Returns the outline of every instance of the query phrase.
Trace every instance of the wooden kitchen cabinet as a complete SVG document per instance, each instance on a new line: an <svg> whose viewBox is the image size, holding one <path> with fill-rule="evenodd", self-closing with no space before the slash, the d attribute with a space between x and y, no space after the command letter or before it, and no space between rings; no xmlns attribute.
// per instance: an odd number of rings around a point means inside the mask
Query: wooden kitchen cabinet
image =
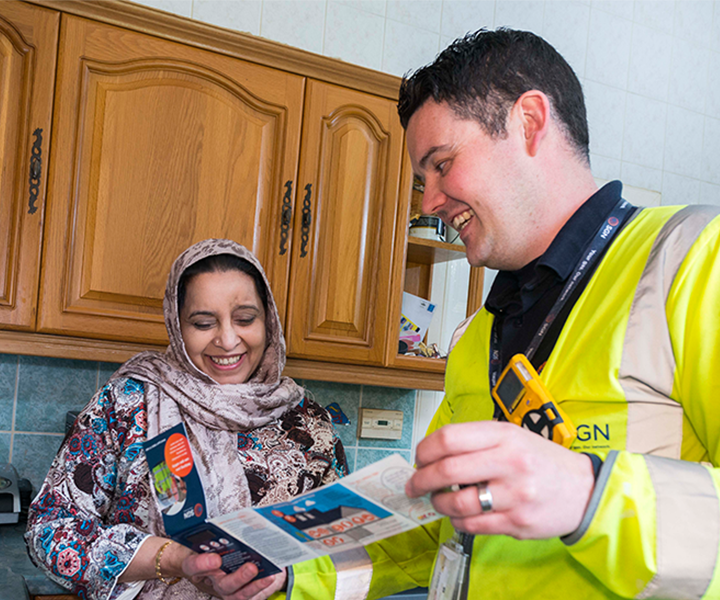
<svg viewBox="0 0 720 600"><path fill-rule="evenodd" d="M17 2L0 2L0 123L0 164L2 168L0 179L0 326L10 329L31 330L35 327L41 244L47 174L47 157L50 144L54 78L60 17L57 12Z"/></svg>
<svg viewBox="0 0 720 600"><path fill-rule="evenodd" d="M400 173L403 154L403 136L394 101L311 80L307 87L298 193L296 207L287 330L289 356L350 363L382 364L385 356L391 300L391 280Z"/></svg>
<svg viewBox="0 0 720 600"><path fill-rule="evenodd" d="M167 340L162 314L162 302L167 274L174 258L191 244L209 237L231 238L251 249L265 266L281 315L284 311L293 231L289 216L294 202L304 87L303 77L129 30L63 14L55 102L55 115L42 270L38 331L85 337L160 344Z"/></svg>
<svg viewBox="0 0 720 600"><path fill-rule="evenodd" d="M289 357L284 374L296 378L440 390L443 379L437 370L406 369L397 362L397 327L406 262L406 215L411 194L405 166L404 135L395 109L399 78L124 1L28 0L0 3L0 35L3 61L0 114L3 165L11 164L12 180L3 174L0 202L0 230L7 238L0 273L0 352L121 362L143 349L163 349L167 339L161 311L166 275L174 258L192 243L210 237L230 237L251 249L265 267L284 325ZM38 120L44 132L36 221L23 212L29 160L28 132ZM36 13L51 17L43 27L19 18ZM25 120L8 119L5 106ZM27 84L36 69L39 83ZM26 87L7 84L13 76Z"/></svg>

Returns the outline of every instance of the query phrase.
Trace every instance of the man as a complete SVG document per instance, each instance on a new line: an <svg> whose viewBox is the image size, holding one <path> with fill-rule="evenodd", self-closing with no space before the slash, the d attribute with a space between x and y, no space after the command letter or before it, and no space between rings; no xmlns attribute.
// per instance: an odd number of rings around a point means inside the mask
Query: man
<svg viewBox="0 0 720 600"><path fill-rule="evenodd" d="M407 487L411 497L434 491L434 504L460 530L474 534L469 598L489 598L683 598L720 597L720 579L716 573L720 537L718 451L718 381L713 375L720 356L718 332L720 222L714 210L671 207L634 211L622 206L618 181L596 190L588 160L588 135L581 86L567 64L546 42L529 33L502 30L475 34L457 42L404 83L399 108L415 173L425 181L424 213L436 213L460 231L471 264L500 270L483 310L457 331L446 374L446 398L417 453L418 470ZM580 431L572 452L518 426L491 420L490 381L513 355L535 345L534 363L548 389ZM538 344L536 335L567 284L578 273L581 279ZM594 241L603 244L593 256L585 252ZM449 485L486 483L448 492ZM500 365L490 365L491 350ZM592 265L579 271L586 257ZM450 533L444 525L440 540Z"/></svg>
<svg viewBox="0 0 720 600"><path fill-rule="evenodd" d="M295 565L287 581L290 598L376 598L416 585L427 585L438 548L457 531L473 534L467 598L506 599L720 598L720 569L716 568L720 543L720 471L720 379L716 375L720 359L720 219L714 209L671 207L637 210L621 200L621 184L615 181L598 190L590 173L586 116L581 86L568 64L542 39L525 31L481 31L456 42L402 84L399 106L413 168L425 184L423 212L437 214L460 232L470 264L500 270L485 306L456 330L446 370L446 396L417 452L418 469L406 488L411 497L433 492L433 503L448 519L367 547L364 562L362 554ZM569 450L534 432L503 421L489 393L510 356L527 353L548 389L579 431Z"/></svg>

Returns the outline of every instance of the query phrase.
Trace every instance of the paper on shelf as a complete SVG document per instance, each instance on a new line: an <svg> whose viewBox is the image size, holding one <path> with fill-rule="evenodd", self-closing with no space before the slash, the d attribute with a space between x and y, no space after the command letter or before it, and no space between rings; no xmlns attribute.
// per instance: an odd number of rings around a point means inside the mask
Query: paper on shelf
<svg viewBox="0 0 720 600"><path fill-rule="evenodd" d="M407 292L403 292L403 297L401 314L400 331L399 339L405 341L411 347L424 338L432 319L436 305L425 299Z"/></svg>

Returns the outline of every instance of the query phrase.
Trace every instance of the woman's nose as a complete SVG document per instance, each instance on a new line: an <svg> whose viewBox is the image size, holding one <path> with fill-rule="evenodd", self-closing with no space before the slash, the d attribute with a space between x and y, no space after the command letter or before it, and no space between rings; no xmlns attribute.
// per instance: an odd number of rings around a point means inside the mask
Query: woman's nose
<svg viewBox="0 0 720 600"><path fill-rule="evenodd" d="M234 349L240 343L240 337L235 330L235 328L230 324L222 324L216 343L223 349L227 351Z"/></svg>

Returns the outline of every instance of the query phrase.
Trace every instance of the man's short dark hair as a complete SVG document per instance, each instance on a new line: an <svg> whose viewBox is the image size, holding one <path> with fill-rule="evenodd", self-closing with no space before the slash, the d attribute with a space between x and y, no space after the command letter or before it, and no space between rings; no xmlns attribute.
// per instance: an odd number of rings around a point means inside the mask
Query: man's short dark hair
<svg viewBox="0 0 720 600"><path fill-rule="evenodd" d="M398 111L402 125L406 128L412 115L430 98L438 103L447 102L459 117L476 120L491 137L505 137L508 113L519 97L529 90L540 90L548 96L551 107L568 140L584 160L589 162L589 138L585 105L581 85L572 68L552 46L540 37L530 32L500 28L493 31L482 29L457 40L440 53L432 63L402 79L398 104Z"/></svg>

